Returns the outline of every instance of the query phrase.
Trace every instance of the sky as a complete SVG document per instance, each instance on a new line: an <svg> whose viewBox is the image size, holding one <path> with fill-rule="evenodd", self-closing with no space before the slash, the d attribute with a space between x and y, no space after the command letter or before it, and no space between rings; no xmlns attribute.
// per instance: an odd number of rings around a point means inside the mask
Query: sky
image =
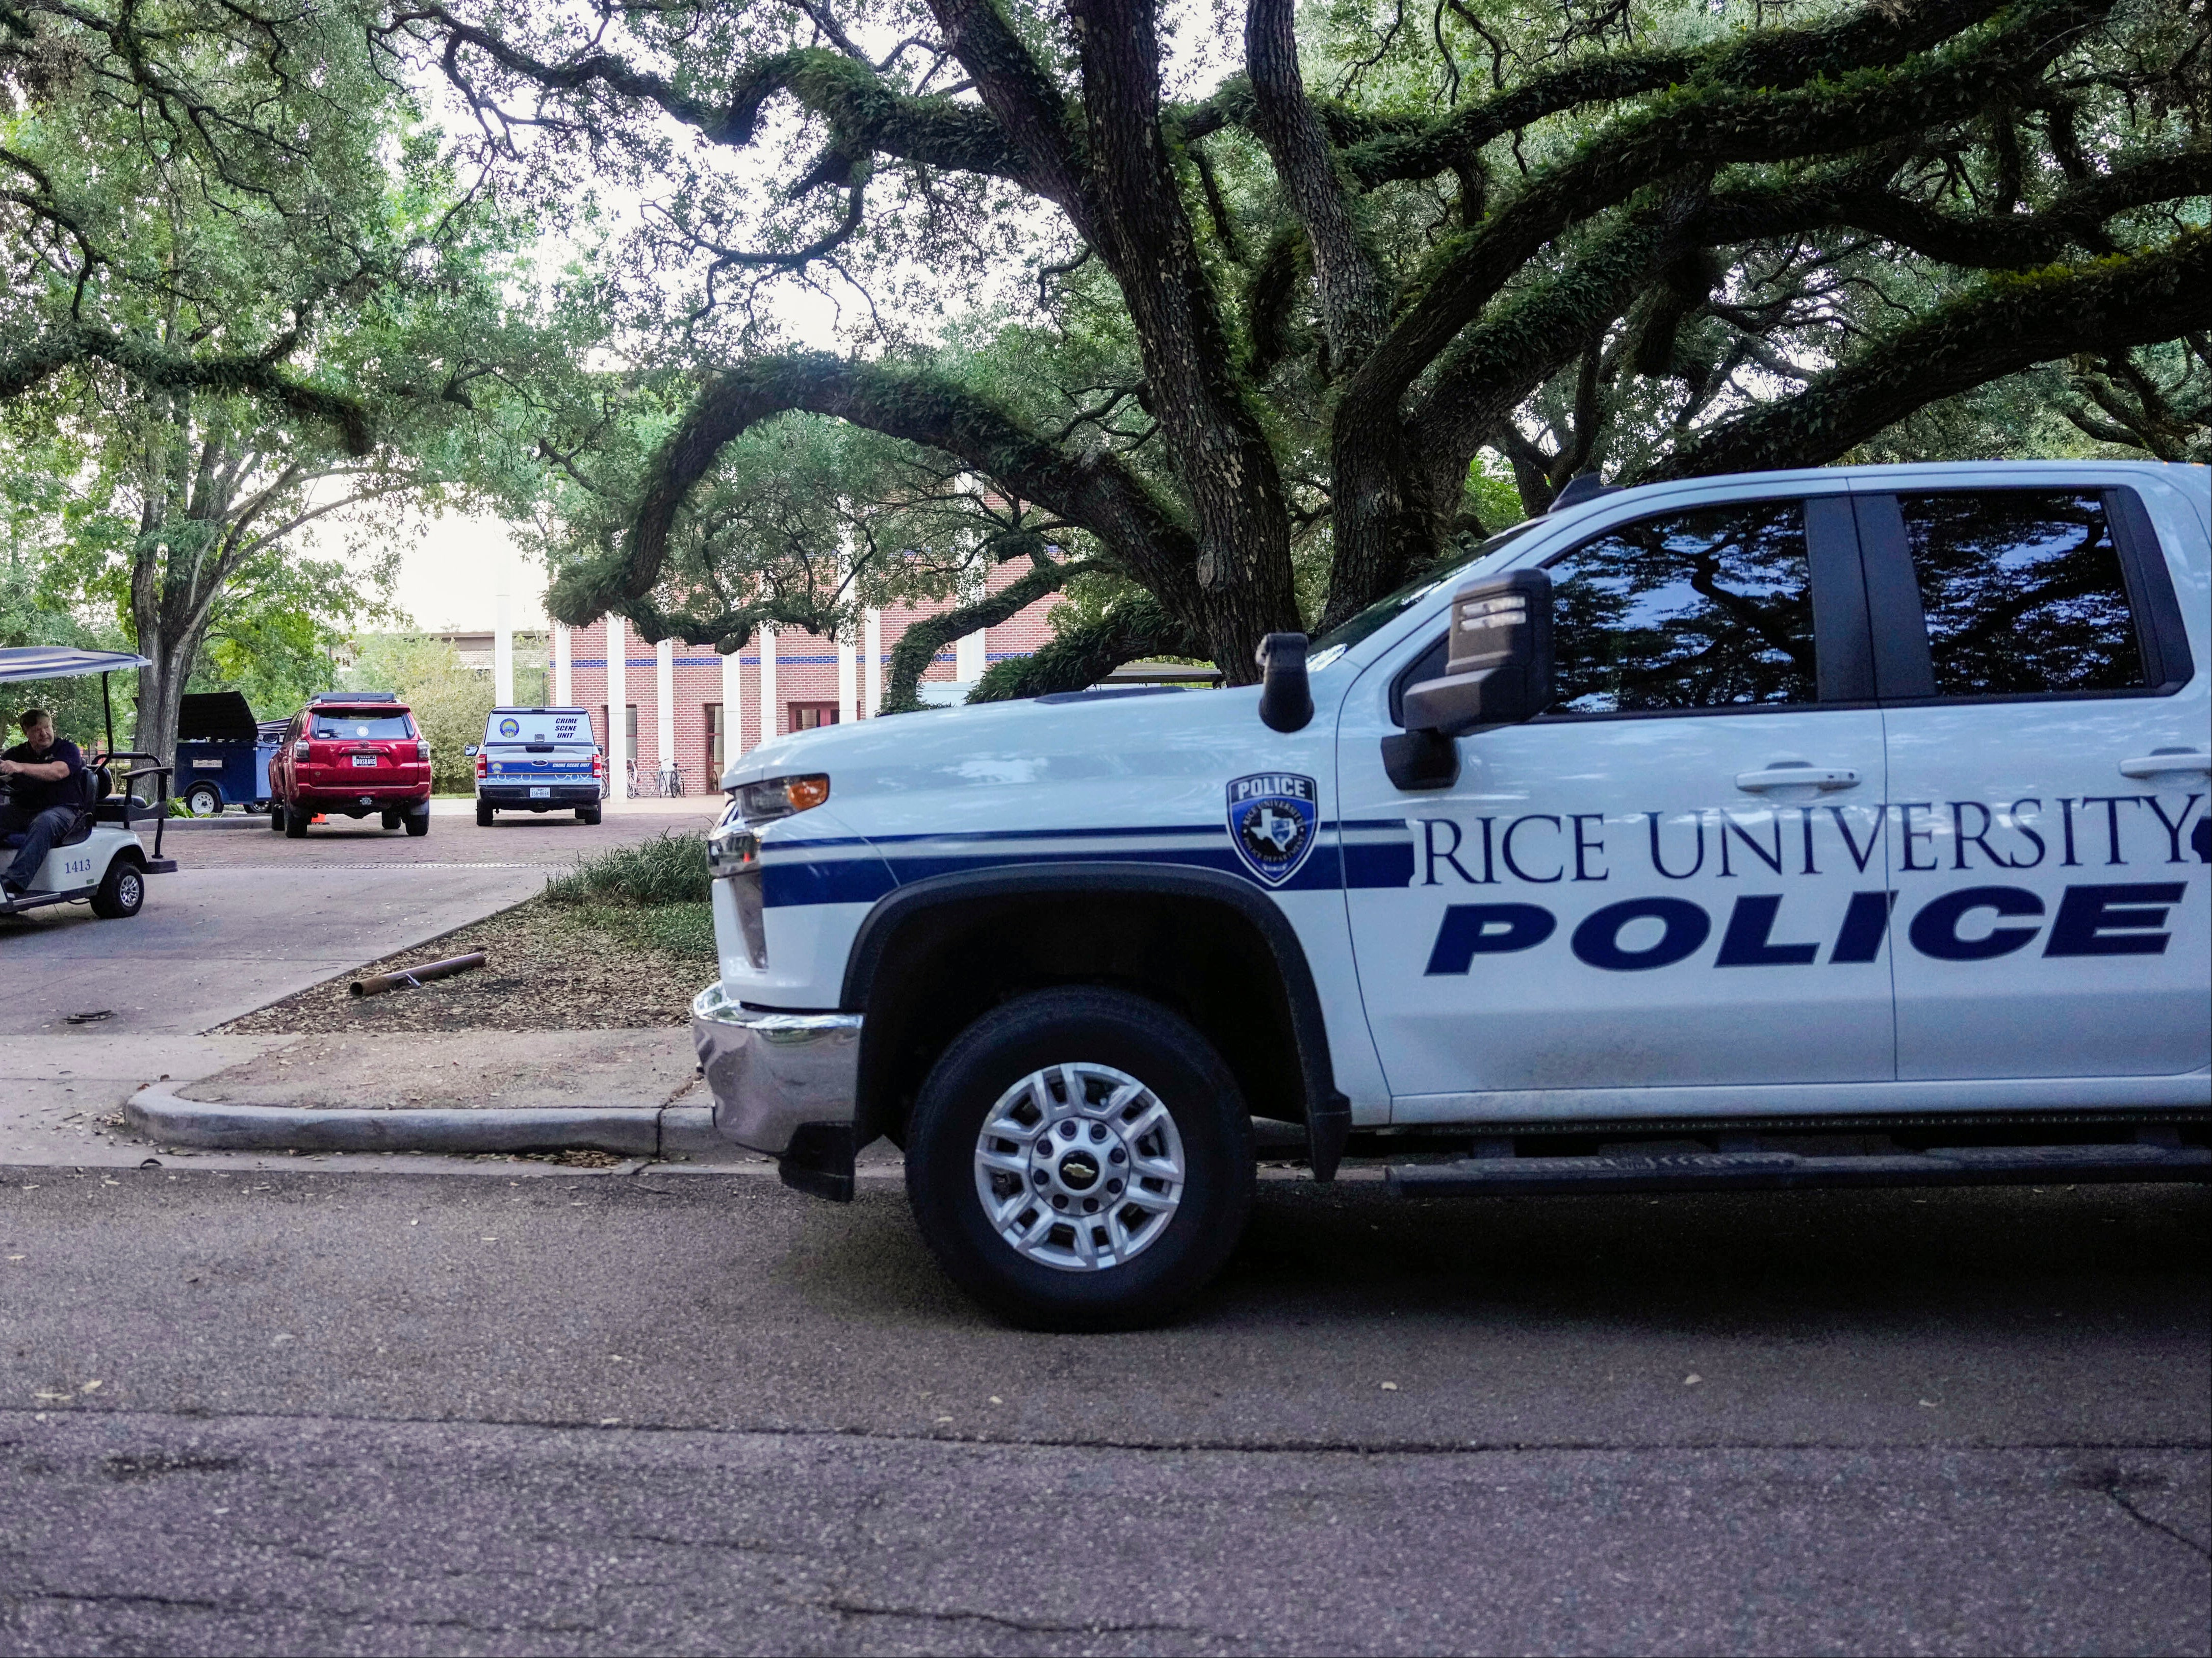
<svg viewBox="0 0 2212 1658"><path fill-rule="evenodd" d="M544 567L516 544L507 525L496 518L447 513L422 517L418 533L406 536L394 600L423 631L485 631L494 627L497 596L503 583L510 597L510 625L518 630L545 628Z"/></svg>

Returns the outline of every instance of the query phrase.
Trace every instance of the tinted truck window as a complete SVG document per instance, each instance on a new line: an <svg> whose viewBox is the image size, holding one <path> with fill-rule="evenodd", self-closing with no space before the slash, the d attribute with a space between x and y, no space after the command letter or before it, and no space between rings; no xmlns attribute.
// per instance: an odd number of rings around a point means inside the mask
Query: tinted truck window
<svg viewBox="0 0 2212 1658"><path fill-rule="evenodd" d="M592 744L596 740L590 716L582 710L496 710L488 720L484 738L485 743L529 743Z"/></svg>
<svg viewBox="0 0 2212 1658"><path fill-rule="evenodd" d="M398 739L415 736L407 716L401 714L373 714L342 710L330 713L317 713L312 719L312 737L328 739Z"/></svg>
<svg viewBox="0 0 2212 1658"><path fill-rule="evenodd" d="M1616 528L1577 548L1550 566L1555 592L1554 642L1559 713L1599 714L1814 702L1819 695L1808 552L1802 502L1781 500L1665 514Z"/></svg>
<svg viewBox="0 0 2212 1658"><path fill-rule="evenodd" d="M1909 538L1928 629L1936 693L1946 697L2126 689L2147 683L2119 560L2100 498L2094 493L2020 492L1901 496L1899 502Z"/></svg>

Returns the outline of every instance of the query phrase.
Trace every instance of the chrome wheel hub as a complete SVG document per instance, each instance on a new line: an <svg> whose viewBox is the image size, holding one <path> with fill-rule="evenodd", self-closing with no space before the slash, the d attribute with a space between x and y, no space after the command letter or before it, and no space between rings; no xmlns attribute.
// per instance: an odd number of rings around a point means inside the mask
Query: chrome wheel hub
<svg viewBox="0 0 2212 1658"><path fill-rule="evenodd" d="M1115 1267L1141 1253L1164 1234L1180 1202L1187 1176L1183 1149L1172 1115L1146 1084L1111 1066L1079 1062L1047 1067L1018 1081L992 1106L979 1136L975 1164L977 1193L992 1226L1009 1246L1029 1260L1059 1270L1081 1272Z"/></svg>

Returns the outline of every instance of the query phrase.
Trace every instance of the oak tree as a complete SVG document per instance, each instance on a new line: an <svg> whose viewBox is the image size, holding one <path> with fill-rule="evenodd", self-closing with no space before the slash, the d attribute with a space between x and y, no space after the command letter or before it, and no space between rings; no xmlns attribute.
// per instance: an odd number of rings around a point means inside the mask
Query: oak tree
<svg viewBox="0 0 2212 1658"><path fill-rule="evenodd" d="M1480 479L1509 471L1528 510L1593 465L1620 481L1832 462L1925 408L2047 363L2082 365L2093 436L2187 427L2137 351L2199 353L2212 313L2207 25L2203 9L2094 0L1881 0L1864 5L1734 0L1376 0L1296 20L1291 0L1249 0L1220 13L1236 62L1215 85L1194 85L1152 0L593 0L562 13L493 0L398 0L379 42L443 72L475 113L488 156L620 181L640 202L635 274L651 289L665 361L696 378L696 395L641 468L627 523L556 584L553 609L574 621L616 607L648 628L720 639L748 625L747 597L670 574L729 446L795 411L851 424L1046 516L1060 557L1111 573L1134 592L1015 680L1081 683L1124 653L1189 651L1245 680L1263 632L1340 623L1486 527ZM765 283L810 282L896 310L1025 256L1038 283L1035 311L969 345L884 325L872 346L840 357L781 349L757 312Z"/></svg>

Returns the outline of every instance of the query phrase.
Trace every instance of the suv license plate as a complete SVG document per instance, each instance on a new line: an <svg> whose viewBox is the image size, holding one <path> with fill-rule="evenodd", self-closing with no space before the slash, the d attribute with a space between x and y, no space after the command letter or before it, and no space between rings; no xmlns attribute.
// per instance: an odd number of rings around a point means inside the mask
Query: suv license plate
<svg viewBox="0 0 2212 1658"><path fill-rule="evenodd" d="M374 756L355 755L352 758L352 764L356 767L375 767L378 763L378 758Z"/></svg>
<svg viewBox="0 0 2212 1658"><path fill-rule="evenodd" d="M529 799L550 799L550 786L532 786L529 790Z"/></svg>

